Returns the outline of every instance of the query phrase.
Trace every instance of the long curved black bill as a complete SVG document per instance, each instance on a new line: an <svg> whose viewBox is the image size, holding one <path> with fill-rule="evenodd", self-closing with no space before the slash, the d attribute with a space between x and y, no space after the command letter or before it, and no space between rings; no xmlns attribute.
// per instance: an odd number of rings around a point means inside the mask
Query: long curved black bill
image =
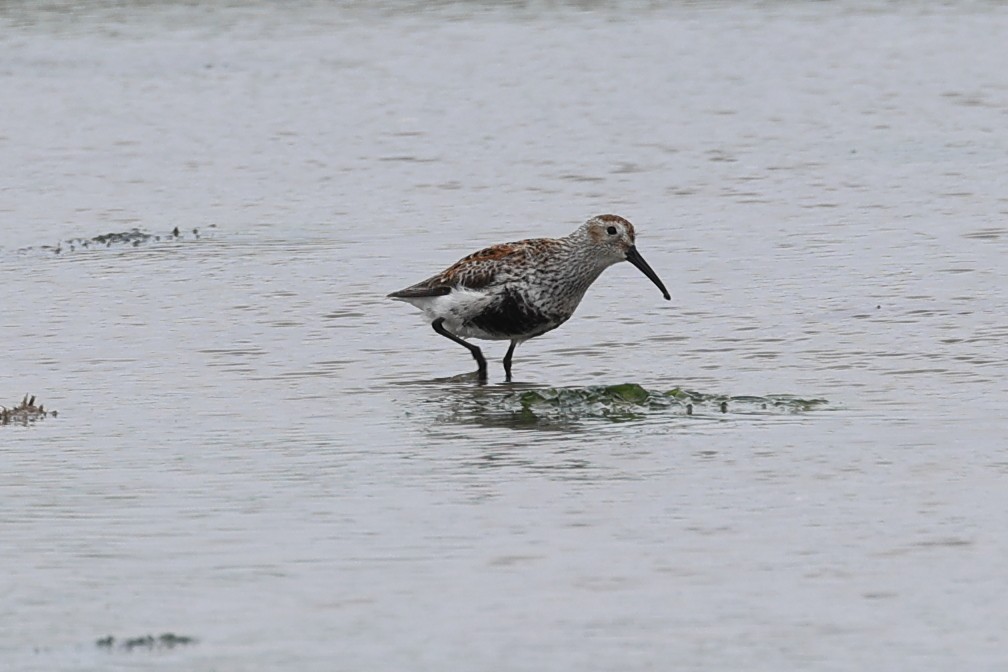
<svg viewBox="0 0 1008 672"><path fill-rule="evenodd" d="M657 275L640 254L635 246L631 246L626 253L626 259L648 277L661 291L665 299L669 301L671 297L669 293Z"/></svg>

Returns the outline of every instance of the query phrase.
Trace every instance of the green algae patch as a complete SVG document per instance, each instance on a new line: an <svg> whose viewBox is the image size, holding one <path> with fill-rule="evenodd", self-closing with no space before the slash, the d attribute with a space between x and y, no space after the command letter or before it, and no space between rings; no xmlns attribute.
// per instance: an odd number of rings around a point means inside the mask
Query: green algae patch
<svg viewBox="0 0 1008 672"><path fill-rule="evenodd" d="M794 395L740 396L699 392L678 387L665 390L650 390L639 384L630 382L605 386L525 388L501 392L501 388L483 388L477 392L469 391L454 397L451 413L441 418L445 421L509 427L517 429L568 429L594 421L616 423L659 420L663 417L696 416L712 418L736 415L778 415L803 413L818 409L828 403L823 399L805 399Z"/></svg>
<svg viewBox="0 0 1008 672"><path fill-rule="evenodd" d="M794 412L805 412L815 410L828 404L828 400L820 398L804 399L791 395L770 395L768 398L775 407L788 409Z"/></svg>
<svg viewBox="0 0 1008 672"><path fill-rule="evenodd" d="M501 398L501 405L525 423L533 419L553 421L592 418L607 419L613 421L626 421L640 416L651 409L651 393L638 384L628 383L612 386L594 386L582 388L543 388L507 394Z"/></svg>
<svg viewBox="0 0 1008 672"><path fill-rule="evenodd" d="M604 389L606 394L616 399L631 403L645 403L650 397L650 393L640 385L633 383L624 383L624 384L609 386Z"/></svg>

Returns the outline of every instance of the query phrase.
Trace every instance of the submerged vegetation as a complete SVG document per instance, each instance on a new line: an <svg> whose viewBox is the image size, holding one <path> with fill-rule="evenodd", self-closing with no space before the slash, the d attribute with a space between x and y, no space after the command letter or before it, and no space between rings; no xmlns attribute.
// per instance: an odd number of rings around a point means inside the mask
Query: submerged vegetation
<svg viewBox="0 0 1008 672"><path fill-rule="evenodd" d="M26 425L48 416L56 417L59 414L54 410L46 410L42 404L36 406L35 402L36 398L34 395L29 396L27 393L21 403L11 408L4 406L0 406L0 425L17 424Z"/></svg>
<svg viewBox="0 0 1008 672"><path fill-rule="evenodd" d="M825 399L805 399L791 395L737 396L704 393L676 388L663 391L648 390L635 382L615 385L578 387L554 387L522 389L500 393L498 389L490 389L481 394L455 399L449 421L490 425L537 428L563 427L586 421L628 422L670 415L689 416L711 416L731 414L793 414L806 412L823 406L828 403Z"/></svg>
<svg viewBox="0 0 1008 672"><path fill-rule="evenodd" d="M99 648L110 649L116 648L127 651L132 651L136 649L171 649L176 647L195 644L198 640L192 637L176 635L172 633L164 633L157 637L150 635L116 640L112 635L96 640L96 644Z"/></svg>
<svg viewBox="0 0 1008 672"><path fill-rule="evenodd" d="M199 240L202 234L199 229L182 230L176 225L172 230L163 234L152 234L137 228L133 228L127 231L106 233L87 238L76 238L60 241L53 245L43 245L36 247L23 248L18 252L42 251L57 255L92 249L100 249L118 247L137 247L150 244L163 242L167 243L186 240ZM210 224L208 228L215 228L215 224Z"/></svg>

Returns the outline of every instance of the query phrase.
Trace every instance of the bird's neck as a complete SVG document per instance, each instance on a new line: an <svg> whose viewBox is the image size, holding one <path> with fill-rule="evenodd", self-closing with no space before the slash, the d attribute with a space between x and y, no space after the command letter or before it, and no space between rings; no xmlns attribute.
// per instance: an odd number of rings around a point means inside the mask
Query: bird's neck
<svg viewBox="0 0 1008 672"><path fill-rule="evenodd" d="M601 257L577 237L586 235L579 230L561 240L564 244L561 253L558 257L559 265L565 269L565 288L575 302L579 302L585 293L606 268L612 265L611 261Z"/></svg>

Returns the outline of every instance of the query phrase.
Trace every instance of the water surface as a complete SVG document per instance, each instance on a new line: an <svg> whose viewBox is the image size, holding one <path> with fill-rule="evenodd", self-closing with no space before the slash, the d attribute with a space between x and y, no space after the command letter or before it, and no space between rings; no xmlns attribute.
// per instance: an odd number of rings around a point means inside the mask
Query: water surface
<svg viewBox="0 0 1008 672"><path fill-rule="evenodd" d="M1008 77L1003 66L1008 9L995 3L876 4L842 3L536 5L350 6L322 3L215 5L16 3L0 4L0 286L4 287L0 402L11 406L28 391L61 414L31 426L1 426L0 662L9 670L668 669L1002 669L1007 662L1005 577L1008 290ZM639 247L674 295L669 303L628 263L607 270L569 323L515 351L516 385L503 384L502 344L487 344L491 384L470 381L471 357L432 331L411 308L382 298L488 243L569 232L590 214L624 214L640 230ZM612 419L582 406L555 422L511 422L506 403L516 391L620 385L735 397L795 396L829 403L791 414L699 405ZM198 644L154 651L98 648L95 640L167 633L197 637ZM136 228L162 240L70 250L67 241Z"/></svg>

